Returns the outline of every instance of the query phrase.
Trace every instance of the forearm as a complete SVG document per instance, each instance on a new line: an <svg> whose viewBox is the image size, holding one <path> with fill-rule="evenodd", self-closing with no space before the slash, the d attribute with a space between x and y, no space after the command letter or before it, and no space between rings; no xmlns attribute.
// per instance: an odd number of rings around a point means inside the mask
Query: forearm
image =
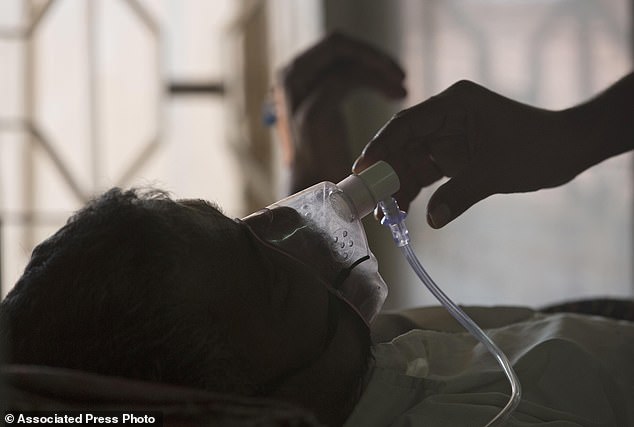
<svg viewBox="0 0 634 427"><path fill-rule="evenodd" d="M581 163L579 167L583 170L611 157L624 153L634 148L634 73L630 73L600 94L589 101L562 112L565 118L568 129L567 134L569 138L575 139L574 144L578 151L578 156Z"/></svg>

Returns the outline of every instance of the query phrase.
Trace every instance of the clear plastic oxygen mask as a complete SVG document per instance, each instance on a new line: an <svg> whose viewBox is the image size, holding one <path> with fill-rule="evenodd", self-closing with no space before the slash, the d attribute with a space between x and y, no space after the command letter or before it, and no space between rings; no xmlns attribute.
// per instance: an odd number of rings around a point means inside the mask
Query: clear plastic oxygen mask
<svg viewBox="0 0 634 427"><path fill-rule="evenodd" d="M310 267L330 288L336 294L358 312L368 326L381 308L387 295L387 287L378 271L378 264L368 245L361 219L373 211L379 201L389 197L399 189L398 178L392 168L385 162L379 162L357 175L351 175L338 183L323 182L290 196L244 218L253 233L261 240Z"/></svg>

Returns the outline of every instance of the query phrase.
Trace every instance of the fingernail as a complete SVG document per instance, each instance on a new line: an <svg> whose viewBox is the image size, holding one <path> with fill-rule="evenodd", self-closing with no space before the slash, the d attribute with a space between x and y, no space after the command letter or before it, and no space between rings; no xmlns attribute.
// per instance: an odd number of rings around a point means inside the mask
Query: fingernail
<svg viewBox="0 0 634 427"><path fill-rule="evenodd" d="M439 204L432 209L428 214L428 221L432 227L437 228L443 227L445 225L451 220L451 212L448 206L444 204Z"/></svg>

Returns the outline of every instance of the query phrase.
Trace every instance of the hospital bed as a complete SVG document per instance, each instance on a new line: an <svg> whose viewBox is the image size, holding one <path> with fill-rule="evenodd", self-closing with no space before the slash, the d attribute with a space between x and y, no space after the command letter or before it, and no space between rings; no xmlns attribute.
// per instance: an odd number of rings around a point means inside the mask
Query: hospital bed
<svg viewBox="0 0 634 427"><path fill-rule="evenodd" d="M248 426L271 427L315 427L320 425L311 413L286 403L268 399L259 399L230 396L182 387L111 377L73 370L43 366L23 365L5 365L0 367L0 410L4 413L7 409L25 411L106 411L110 410L129 411L149 411L163 414L163 426L219 426L244 427ZM441 307L426 307L383 313L379 315L373 325L372 335L375 342L387 341L411 329L420 328L442 331L461 331L461 326ZM634 302L614 300L583 301L548 307L542 311L563 311L605 315L634 321ZM533 309L514 307L465 307L465 311L485 329L494 328L528 319L536 313Z"/></svg>

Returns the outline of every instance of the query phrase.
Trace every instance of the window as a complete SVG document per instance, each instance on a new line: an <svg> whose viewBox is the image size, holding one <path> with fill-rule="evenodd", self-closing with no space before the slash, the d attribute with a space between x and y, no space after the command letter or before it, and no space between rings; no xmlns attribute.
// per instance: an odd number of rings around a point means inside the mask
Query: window
<svg viewBox="0 0 634 427"><path fill-rule="evenodd" d="M161 1L121 0L9 0L0 2L0 95L0 195L2 291L5 295L21 273L33 247L60 227L69 215L93 195L113 186L156 186L171 191L177 197L198 197L216 201L232 216L244 214L242 183L234 150L226 135L227 115L225 77L231 56L227 49L228 31L242 3L229 0L165 0Z"/></svg>

